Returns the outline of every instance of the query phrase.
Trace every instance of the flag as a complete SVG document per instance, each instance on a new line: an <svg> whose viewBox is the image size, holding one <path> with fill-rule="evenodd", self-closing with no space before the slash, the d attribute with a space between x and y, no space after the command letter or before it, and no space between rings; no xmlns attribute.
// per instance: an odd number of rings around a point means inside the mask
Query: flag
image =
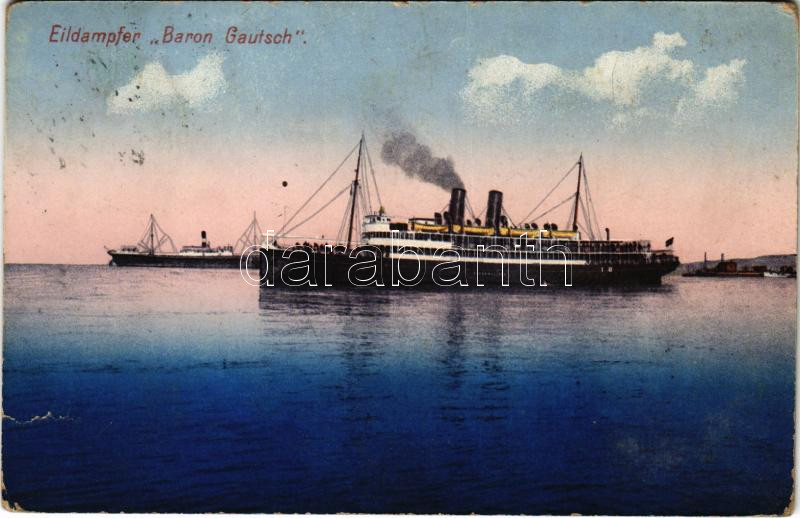
<svg viewBox="0 0 800 518"><path fill-rule="evenodd" d="M673 246L672 245L674 241L674 237L670 237L670 238L666 240L665 245L667 247Z"/></svg>

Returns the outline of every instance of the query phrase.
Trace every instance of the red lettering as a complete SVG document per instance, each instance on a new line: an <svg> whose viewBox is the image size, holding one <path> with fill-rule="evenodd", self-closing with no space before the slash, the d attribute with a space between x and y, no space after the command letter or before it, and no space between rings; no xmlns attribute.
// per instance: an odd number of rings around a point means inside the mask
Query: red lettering
<svg viewBox="0 0 800 518"><path fill-rule="evenodd" d="M53 24L55 25L52 25L51 31L49 39L50 42L58 42L58 40L54 38L58 32L58 31L61 27L61 26L57 24Z"/></svg>
<svg viewBox="0 0 800 518"><path fill-rule="evenodd" d="M236 34L238 30L236 26L230 26L227 31L225 39L226 43L232 43L236 41Z"/></svg>

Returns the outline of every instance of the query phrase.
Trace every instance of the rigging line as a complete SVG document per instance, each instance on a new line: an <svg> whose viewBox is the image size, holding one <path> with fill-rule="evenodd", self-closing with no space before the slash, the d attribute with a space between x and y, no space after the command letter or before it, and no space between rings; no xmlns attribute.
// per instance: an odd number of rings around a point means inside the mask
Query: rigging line
<svg viewBox="0 0 800 518"><path fill-rule="evenodd" d="M337 235L337 241L345 242L346 236L347 235L350 218L350 214L353 213L353 219L355 211L354 204L356 201L352 195L353 185L351 181L350 190L347 197L347 201L344 214L343 215L342 226L340 229L340 235Z"/></svg>
<svg viewBox="0 0 800 518"><path fill-rule="evenodd" d="M505 208L506 207L501 207L502 213L506 216L511 227L516 227L516 225L513 221L510 215Z"/></svg>
<svg viewBox="0 0 800 518"><path fill-rule="evenodd" d="M467 194L465 197L466 204L469 211L472 219L474 220L475 218L475 214L469 198Z"/></svg>
<svg viewBox="0 0 800 518"><path fill-rule="evenodd" d="M587 223L588 227L588 234L593 241L595 238L594 230L592 228L592 224L588 214L588 211L585 206L582 199L580 203L582 213Z"/></svg>
<svg viewBox="0 0 800 518"><path fill-rule="evenodd" d="M293 231L307 222L325 209L330 205L350 188L350 185L337 194L329 201L318 210L310 216L290 229L285 232L282 232L281 235L287 234Z"/></svg>
<svg viewBox="0 0 800 518"><path fill-rule="evenodd" d="M370 172L373 180L373 183L379 206L383 206L381 199L377 182L374 169L368 147L366 145L366 140L364 144L364 149L366 150L366 154Z"/></svg>
<svg viewBox="0 0 800 518"><path fill-rule="evenodd" d="M343 240L343 236L345 227L347 222L350 209L350 205L352 202L352 198L348 196L348 202L339 228L336 235L336 241L339 242Z"/></svg>
<svg viewBox="0 0 800 518"><path fill-rule="evenodd" d="M526 216L521 221L526 221L544 202L572 172L579 163L577 161L566 173L559 181L548 193Z"/></svg>
<svg viewBox="0 0 800 518"><path fill-rule="evenodd" d="M549 209L543 213L539 214L537 217L533 218L534 221L548 214L554 210L560 207L570 200L575 197L574 193L570 195L570 196L551 208L552 209Z"/></svg>
<svg viewBox="0 0 800 518"><path fill-rule="evenodd" d="M359 180L359 186L361 187L361 191L365 193L368 197L370 194L370 192L368 176L365 170L361 169L361 177ZM358 167L361 168L361 163ZM362 161L363 163L363 158Z"/></svg>
<svg viewBox="0 0 800 518"><path fill-rule="evenodd" d="M580 206L583 217L588 227L588 233L591 239L594 239L594 231L591 219L587 209L582 199L580 205Z"/></svg>
<svg viewBox="0 0 800 518"><path fill-rule="evenodd" d="M161 231L165 239L165 243L168 240L173 251L176 251L176 248L173 241L172 241L171 237L162 230L163 231ZM159 247L160 245L162 243L159 243Z"/></svg>
<svg viewBox="0 0 800 518"><path fill-rule="evenodd" d="M358 237L361 235L361 205L356 201L354 215L353 229ZM358 243L361 239L358 239L354 242ZM348 238L348 243L350 241Z"/></svg>
<svg viewBox="0 0 800 518"><path fill-rule="evenodd" d="M368 209L368 213L372 213L371 200L371 192L369 184L369 176L366 170L367 166L367 162L366 158L362 157L359 166L360 169L363 165L363 179L364 187L363 191L366 196L366 208ZM366 144L364 140L364 148L366 148ZM362 136L363 139L363 133Z"/></svg>
<svg viewBox="0 0 800 518"><path fill-rule="evenodd" d="M589 189L587 173L586 174L586 169L585 165L583 169L584 177L584 183L589 203L593 216L593 220L597 228L598 236L601 235L601 230L598 217L597 216L594 203Z"/></svg>
<svg viewBox="0 0 800 518"><path fill-rule="evenodd" d="M372 213L372 209L371 205L369 201L369 197L368 193L365 193L363 189L360 192L360 198L366 214L371 213Z"/></svg>
<svg viewBox="0 0 800 518"><path fill-rule="evenodd" d="M360 201L364 206L365 210L369 213L372 212L371 208L370 195L369 185L367 172L363 170L362 177L363 181L359 181L359 186L364 187L359 190L358 194L359 194ZM361 162L358 166L360 170L362 166L366 167L366 161L362 156Z"/></svg>
<svg viewBox="0 0 800 518"><path fill-rule="evenodd" d="M577 201L575 200L574 199L568 214L568 219L566 224L564 228L570 228L570 220L571 220L573 216L572 216L575 212L575 205ZM573 223L577 224L577 220Z"/></svg>
<svg viewBox="0 0 800 518"><path fill-rule="evenodd" d="M584 198L579 198L581 213L585 222L588 227L591 235L593 234L592 223L590 215L586 207ZM587 199L586 203L588 203Z"/></svg>
<svg viewBox="0 0 800 518"><path fill-rule="evenodd" d="M361 239L362 229L363 213L362 215L361 207L357 206L356 209L356 213L357 219L355 224L357 227L357 232L356 234L357 238L356 243L359 243Z"/></svg>
<svg viewBox="0 0 800 518"><path fill-rule="evenodd" d="M334 176L360 145L360 140L348 154L336 168L320 186L301 206L288 221L286 221L277 234L285 234L284 230L308 204L324 187Z"/></svg>
<svg viewBox="0 0 800 518"><path fill-rule="evenodd" d="M594 227L593 227L597 232L596 237L601 235L600 225L597 219L596 211L594 210L594 206L591 198L587 196L587 212L591 217L591 222Z"/></svg>
<svg viewBox="0 0 800 518"><path fill-rule="evenodd" d="M148 220L148 224L145 229L139 240L140 242L144 242L148 237L151 231L152 223L152 217L151 215L151 219Z"/></svg>
<svg viewBox="0 0 800 518"><path fill-rule="evenodd" d="M372 195L371 190L366 193L366 202L365 211L362 217L377 212L373 209L372 202ZM364 178L368 178L367 172L365 169L364 174ZM366 160L365 158L364 163L366 169ZM374 183L373 186L374 188Z"/></svg>
<svg viewBox="0 0 800 518"><path fill-rule="evenodd" d="M151 227L148 227L148 228L143 235L140 240L140 242L145 243L148 247L149 245L150 236L151 234L155 235L155 229Z"/></svg>
<svg viewBox="0 0 800 518"><path fill-rule="evenodd" d="M586 195L585 197L587 201L586 210L586 215L589 222L590 229L594 230L595 228L599 231L599 224L596 220L596 215L591 197L590 191L588 187L588 179L585 166L583 171L584 179L584 188Z"/></svg>
<svg viewBox="0 0 800 518"><path fill-rule="evenodd" d="M369 201L369 197L368 197L363 194L361 196L361 208L363 209L364 215L368 214L372 214L372 205Z"/></svg>
<svg viewBox="0 0 800 518"><path fill-rule="evenodd" d="M161 246L164 242L168 240L173 251L177 251L170 236L164 231L153 217L151 223L146 230L144 235L143 240L146 240L150 233L151 227L154 238L158 237L158 241L154 244L154 248L160 250Z"/></svg>

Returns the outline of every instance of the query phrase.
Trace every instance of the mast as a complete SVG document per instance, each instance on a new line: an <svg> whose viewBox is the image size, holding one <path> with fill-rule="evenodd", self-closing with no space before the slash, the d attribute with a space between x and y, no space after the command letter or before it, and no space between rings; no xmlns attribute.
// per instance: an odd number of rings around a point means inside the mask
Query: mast
<svg viewBox="0 0 800 518"><path fill-rule="evenodd" d="M348 231L348 236L346 248L349 249L351 244L355 210L357 199L357 193L359 185L359 179L360 167L364 137L363 132L359 144L359 150L357 164L355 171L355 178L352 185L352 195Z"/></svg>
<svg viewBox="0 0 800 518"><path fill-rule="evenodd" d="M241 235L234 246L234 250L239 250L243 251L250 246L257 245L259 244L259 237L262 232L256 216L255 210L253 213L253 218L248 226Z"/></svg>
<svg viewBox="0 0 800 518"><path fill-rule="evenodd" d="M578 173L578 179L576 192L575 197L575 204L573 220L572 230L577 232L578 228L577 221L579 204L580 202L580 192L581 178L583 174L583 162L582 153L581 153L578 164L579 168Z"/></svg>
<svg viewBox="0 0 800 518"><path fill-rule="evenodd" d="M155 222L153 214L151 214L150 217L150 223L149 227L150 237L150 243L149 252L151 256L155 253L154 238L155 227Z"/></svg>
<svg viewBox="0 0 800 518"><path fill-rule="evenodd" d="M137 250L142 250L150 255L154 255L162 251L162 245L169 242L172 252L177 252L171 239L158 224L154 216L151 214L147 225L144 232L137 243Z"/></svg>
<svg viewBox="0 0 800 518"><path fill-rule="evenodd" d="M259 236L257 234L258 224L256 215L256 211L254 211L253 214L253 244L256 245L258 244L258 240Z"/></svg>

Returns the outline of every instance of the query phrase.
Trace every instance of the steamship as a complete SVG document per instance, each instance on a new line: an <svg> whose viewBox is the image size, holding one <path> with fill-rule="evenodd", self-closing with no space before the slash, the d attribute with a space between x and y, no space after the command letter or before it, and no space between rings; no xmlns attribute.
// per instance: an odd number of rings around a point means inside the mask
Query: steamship
<svg viewBox="0 0 800 518"><path fill-rule="evenodd" d="M377 194L380 203L377 184L370 160L365 160L364 136L359 140L355 176L349 186L349 201L337 241L290 236L287 222L275 236L269 236L262 244L259 274L262 286L307 287L426 286L435 287L510 286L576 286L622 284L660 285L662 277L678 268L679 260L671 251L671 237L662 249L654 249L648 240L613 240L607 227L604 238L596 236L600 231L590 193L582 155L562 179L567 178L577 167L577 188L571 196L543 215L571 201L570 219L565 230L552 222L540 224L535 220L514 224L503 205L503 193L496 190L489 191L484 220L472 213L468 219L466 212L473 210L464 187L453 187L448 205L431 217L391 218L381 205L377 211L371 210L370 193ZM360 240L353 239L360 221Z"/></svg>
<svg viewBox="0 0 800 518"><path fill-rule="evenodd" d="M108 265L126 267L206 268L239 268L246 259L250 267L256 267L259 253L243 254L237 252L244 251L258 243L262 232L254 212L253 219L236 244L212 247L205 230L201 231L201 245L186 245L177 251L171 238L160 226L152 214L143 235L136 245L123 245L118 249L106 250L111 257Z"/></svg>

